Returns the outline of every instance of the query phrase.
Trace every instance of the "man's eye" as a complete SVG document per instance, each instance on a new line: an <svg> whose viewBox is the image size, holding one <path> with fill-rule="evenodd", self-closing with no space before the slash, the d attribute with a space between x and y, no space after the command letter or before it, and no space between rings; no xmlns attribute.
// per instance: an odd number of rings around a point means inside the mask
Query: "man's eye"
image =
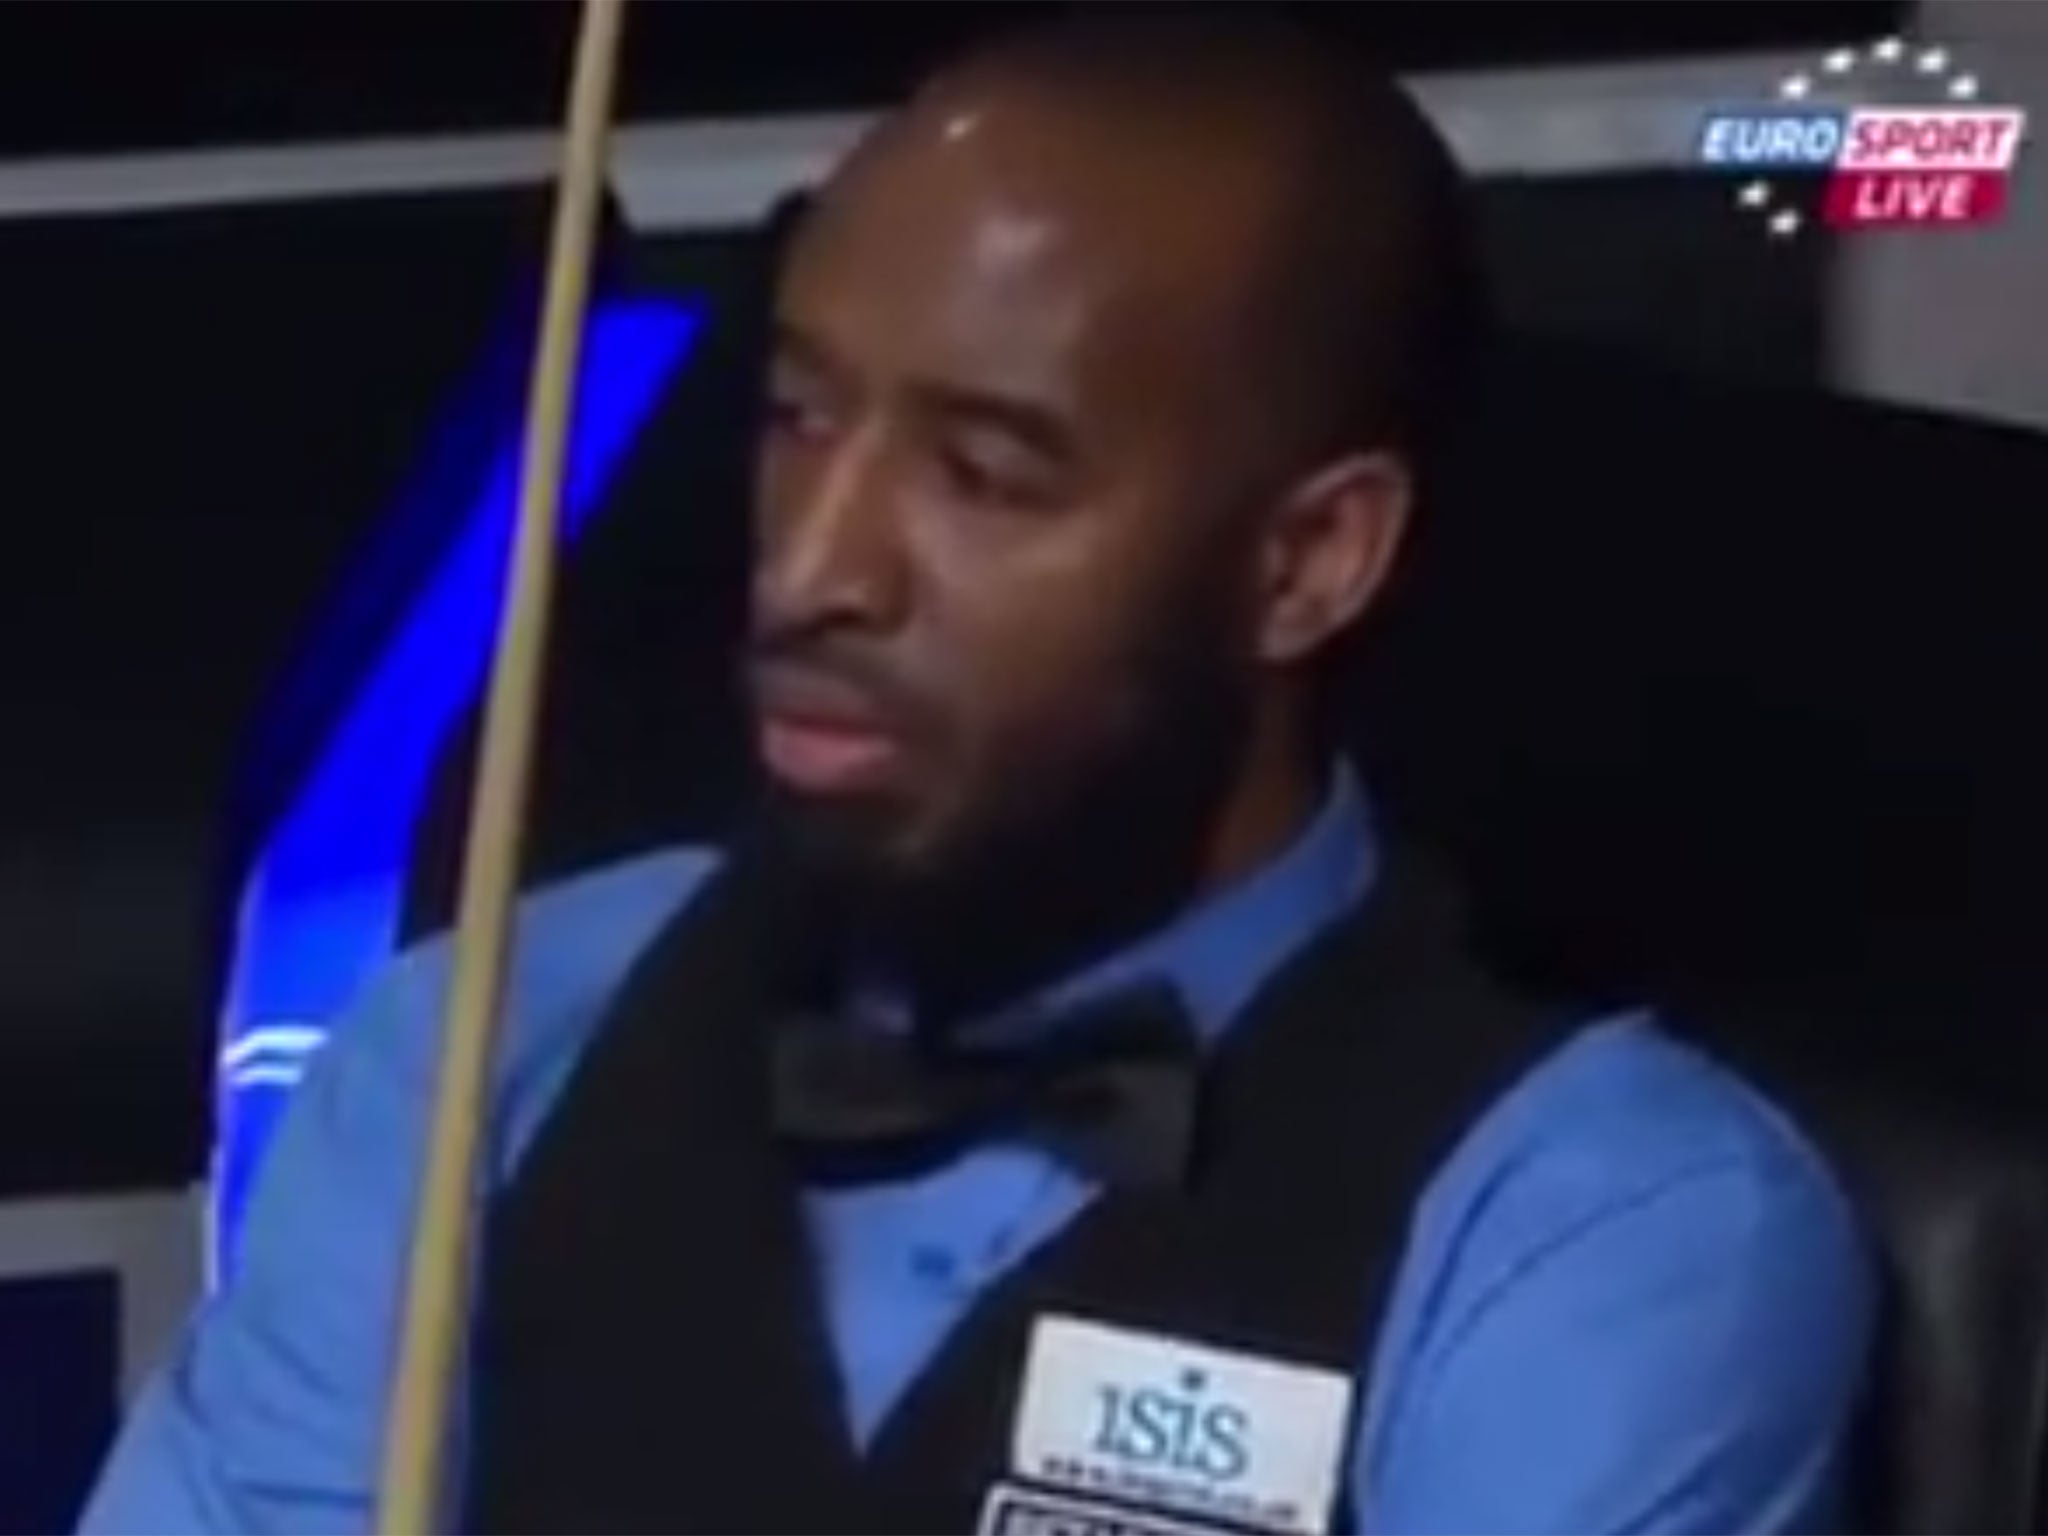
<svg viewBox="0 0 2048 1536"><path fill-rule="evenodd" d="M939 465L949 491L957 498L980 505L1012 510L1036 510L1048 506L1055 495L1048 476L1036 467L1015 462L1017 455L994 451L979 450L971 446L952 444L940 447Z"/></svg>
<svg viewBox="0 0 2048 1536"><path fill-rule="evenodd" d="M784 391L771 391L767 396L765 414L769 427L776 432L806 438L820 437L829 432L831 424L830 415L820 404L804 396Z"/></svg>

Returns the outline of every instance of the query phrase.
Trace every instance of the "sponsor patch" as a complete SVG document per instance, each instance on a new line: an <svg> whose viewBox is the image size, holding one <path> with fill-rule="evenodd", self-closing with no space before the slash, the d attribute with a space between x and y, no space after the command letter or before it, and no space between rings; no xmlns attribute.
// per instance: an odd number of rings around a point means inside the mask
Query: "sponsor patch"
<svg viewBox="0 0 2048 1536"><path fill-rule="evenodd" d="M1012 1440L1012 1472L1030 1483L1172 1513L1295 1536L1319 1536L1327 1528L1347 1459L1352 1386L1347 1375L1066 1317L1050 1316L1036 1323Z"/></svg>

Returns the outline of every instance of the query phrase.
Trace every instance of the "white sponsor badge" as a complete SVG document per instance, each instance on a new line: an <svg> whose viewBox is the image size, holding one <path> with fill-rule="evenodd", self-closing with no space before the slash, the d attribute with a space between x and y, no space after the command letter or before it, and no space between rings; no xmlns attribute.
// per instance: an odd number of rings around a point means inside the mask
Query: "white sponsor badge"
<svg viewBox="0 0 2048 1536"><path fill-rule="evenodd" d="M1326 1530L1347 1461L1352 1382L1345 1375L1064 1317L1048 1316L1035 1325L1012 1442L1014 1474L1041 1484L1298 1536L1317 1536Z"/></svg>

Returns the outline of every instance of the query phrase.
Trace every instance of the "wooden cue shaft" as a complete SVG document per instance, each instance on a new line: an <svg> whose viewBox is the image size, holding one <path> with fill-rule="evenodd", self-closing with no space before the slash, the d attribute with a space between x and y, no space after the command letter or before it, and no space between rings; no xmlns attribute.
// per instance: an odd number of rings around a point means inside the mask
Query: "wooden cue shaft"
<svg viewBox="0 0 2048 1536"><path fill-rule="evenodd" d="M402 1347L389 1405L377 1518L381 1536L429 1536L441 1515L453 1382L464 1361L478 1160L516 896L556 559L561 493L604 181L610 112L624 0L584 0L577 42L538 344L531 381L521 493L508 588L490 681L464 857L453 965L426 1170L416 1215L403 1318Z"/></svg>

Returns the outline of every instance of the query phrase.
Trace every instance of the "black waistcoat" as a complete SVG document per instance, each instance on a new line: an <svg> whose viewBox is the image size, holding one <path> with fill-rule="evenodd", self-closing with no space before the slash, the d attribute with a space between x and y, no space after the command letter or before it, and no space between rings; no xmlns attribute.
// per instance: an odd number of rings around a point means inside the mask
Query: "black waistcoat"
<svg viewBox="0 0 2048 1536"><path fill-rule="evenodd" d="M984 1293L862 1453L848 1436L796 1188L768 1142L765 1036L793 937L773 875L740 860L644 953L486 1226L471 1384L464 1528L477 1532L968 1533L990 1486L1007 1476L1012 1422L1033 1322L1062 1314L1356 1377L1373 1339L1419 1192L1465 1128L1557 1036L1562 1023L1494 989L1466 956L1449 893L1407 857L1389 861L1371 896L1268 984L1214 1058L1206 1079L1202 1155L1190 1188L1178 1194L1106 1194ZM1331 1529L1350 1520L1340 1499Z"/></svg>

